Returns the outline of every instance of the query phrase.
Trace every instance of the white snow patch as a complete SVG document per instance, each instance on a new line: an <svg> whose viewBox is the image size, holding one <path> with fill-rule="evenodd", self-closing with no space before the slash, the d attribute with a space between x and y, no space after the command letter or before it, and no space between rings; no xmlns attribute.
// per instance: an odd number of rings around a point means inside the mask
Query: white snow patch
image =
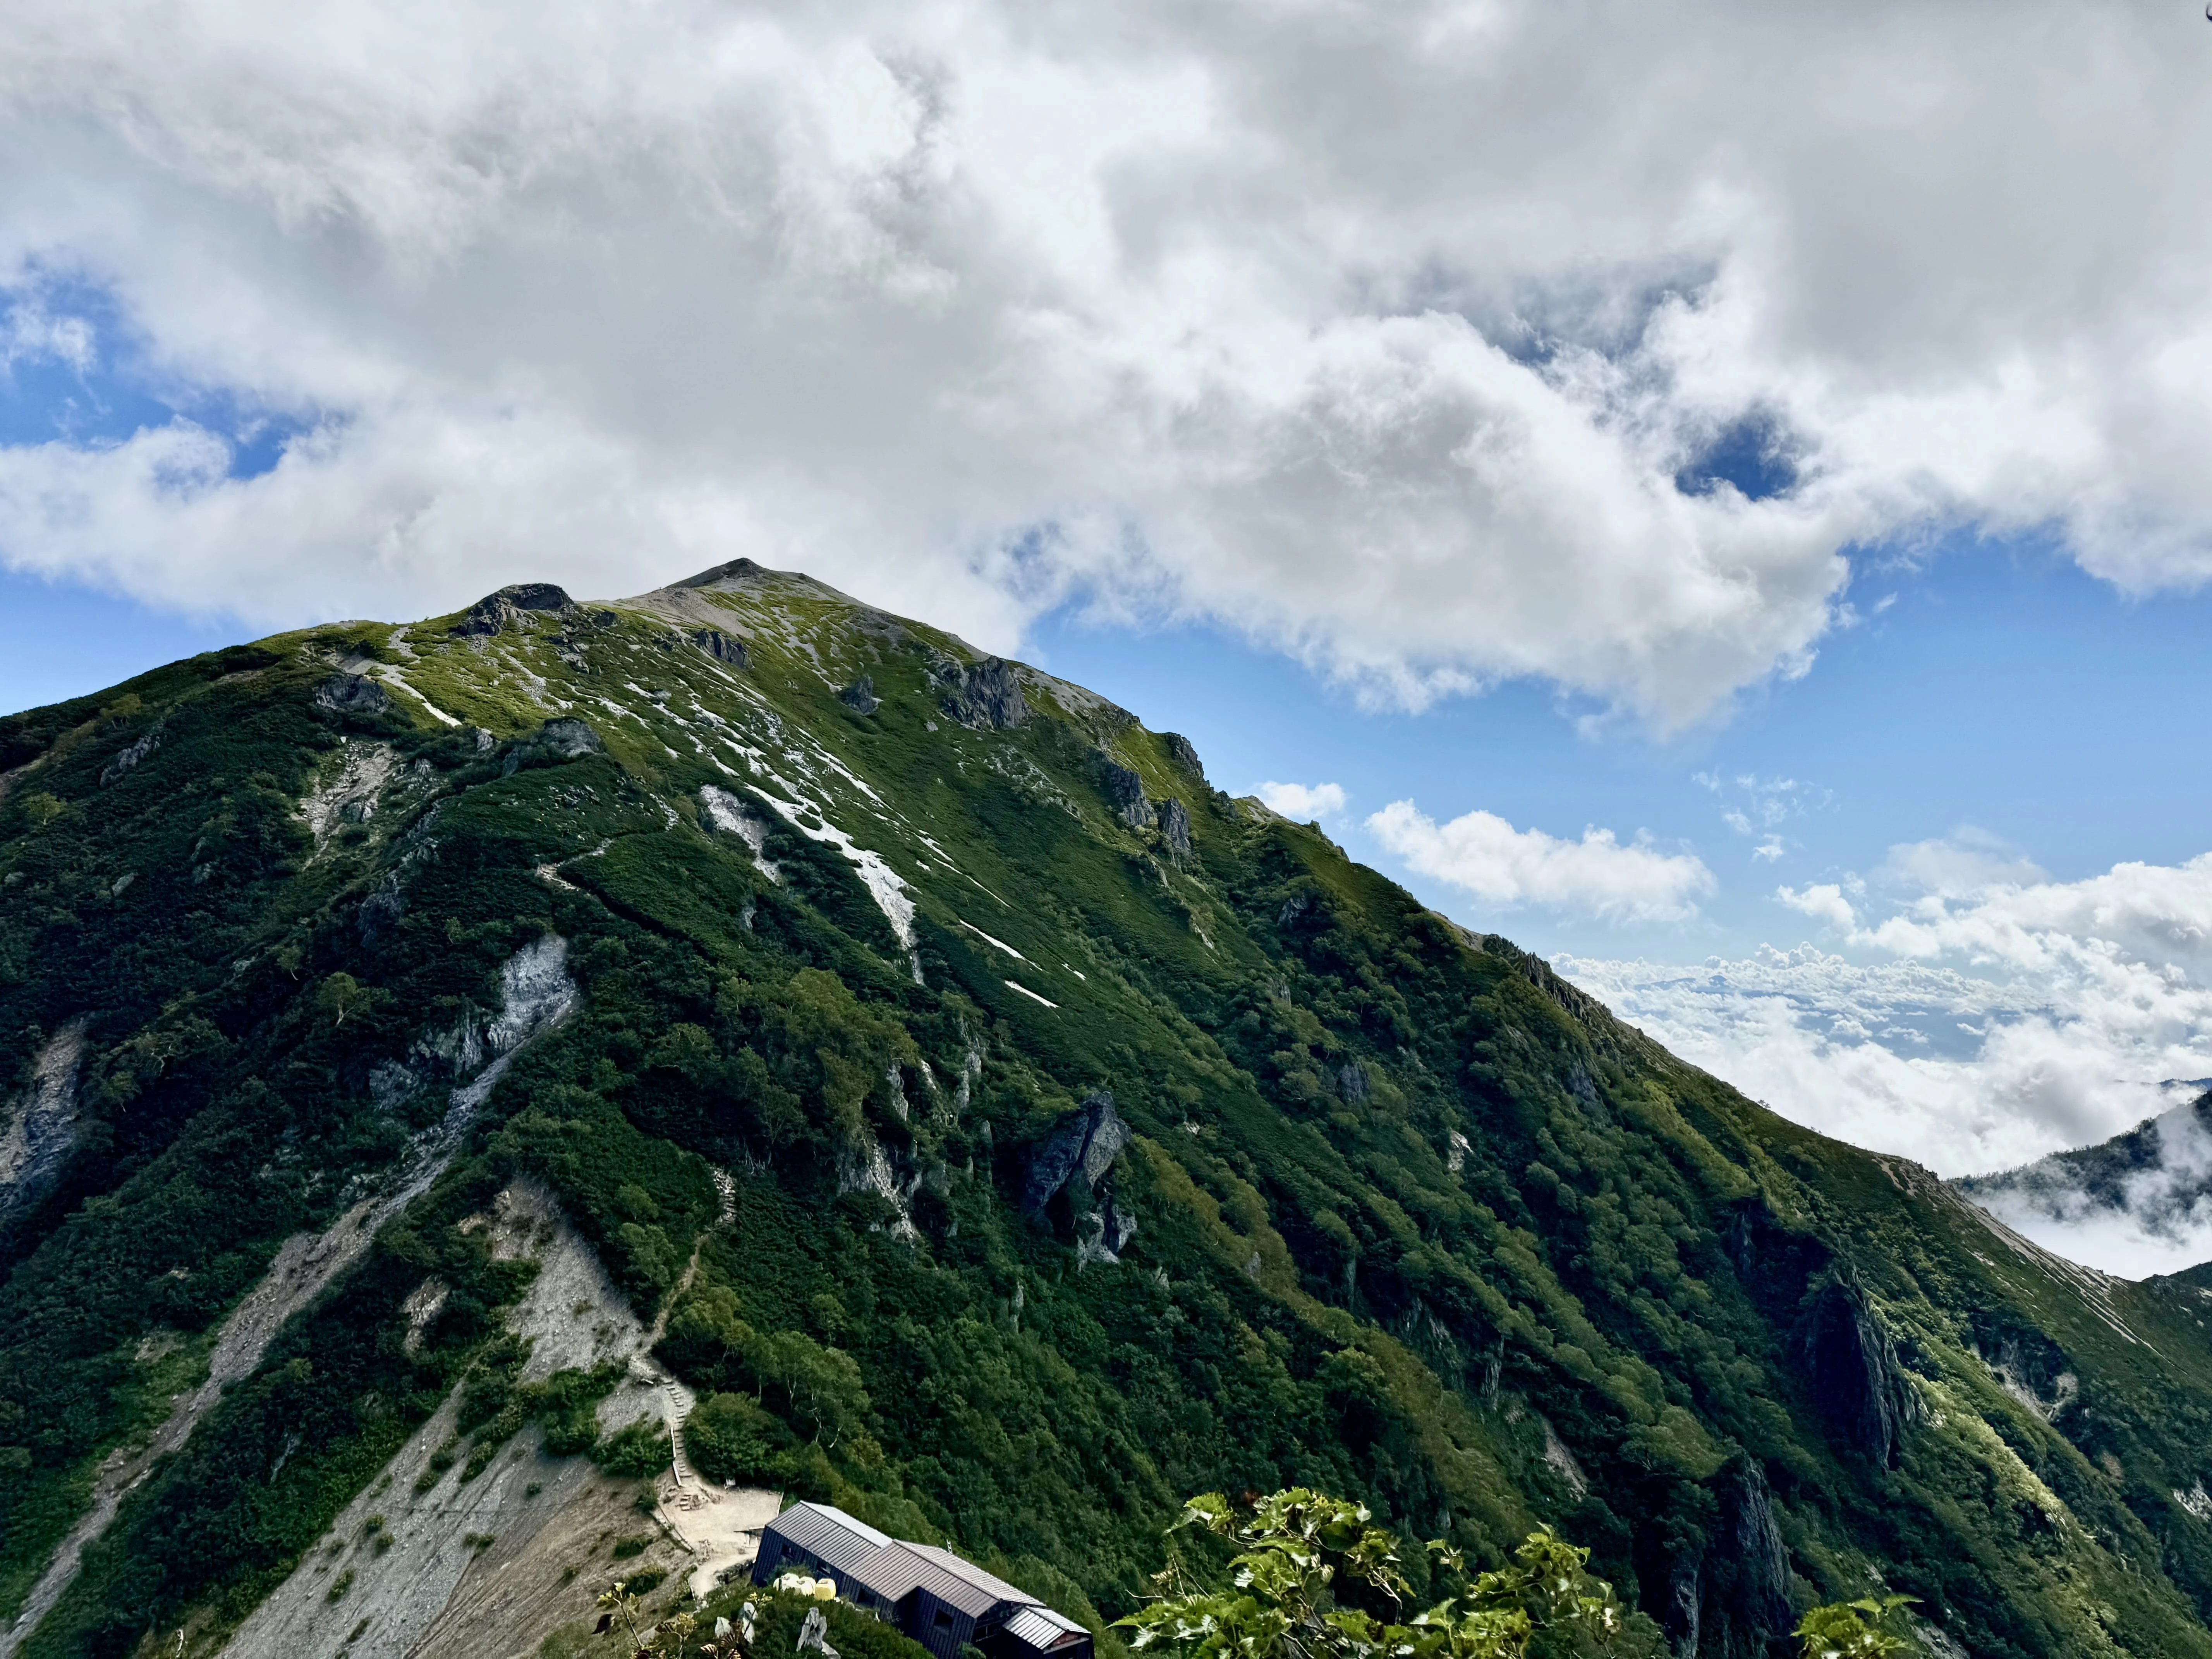
<svg viewBox="0 0 2212 1659"><path fill-rule="evenodd" d="M959 924L993 946L1019 961L1027 961L1026 957L1018 950L963 920Z"/></svg>
<svg viewBox="0 0 2212 1659"><path fill-rule="evenodd" d="M1009 979L1002 981L1011 989L1041 1004L1048 1008L1057 1008L1059 1005Z"/></svg>
<svg viewBox="0 0 2212 1659"><path fill-rule="evenodd" d="M398 669L387 665L379 665L374 671L375 678L386 684L398 687L415 699L433 718L449 727L460 727L462 722L434 704L409 682Z"/></svg>
<svg viewBox="0 0 2212 1659"><path fill-rule="evenodd" d="M763 853L769 827L741 798L713 785L705 785L699 793L713 828L738 836L746 845L758 869L773 883L781 884L780 867Z"/></svg>
<svg viewBox="0 0 2212 1659"><path fill-rule="evenodd" d="M851 836L803 799L782 799L763 793L763 798L795 829L811 840L832 845L852 864L884 915L902 950L913 951L918 944L914 925L915 908L904 879L893 870L879 853L858 847ZM809 814L819 819L813 828L804 820ZM786 789L791 787L780 779L775 780Z"/></svg>

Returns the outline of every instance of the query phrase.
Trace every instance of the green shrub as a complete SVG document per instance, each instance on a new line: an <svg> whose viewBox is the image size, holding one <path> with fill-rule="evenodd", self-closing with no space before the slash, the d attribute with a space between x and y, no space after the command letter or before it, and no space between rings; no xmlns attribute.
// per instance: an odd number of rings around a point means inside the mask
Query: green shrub
<svg viewBox="0 0 2212 1659"><path fill-rule="evenodd" d="M698 1403L684 1428L685 1446L694 1467L708 1480L750 1486L776 1485L785 1477L793 1436L785 1425L745 1395L717 1392Z"/></svg>
<svg viewBox="0 0 2212 1659"><path fill-rule="evenodd" d="M661 1424L648 1419L634 1422L601 1443L592 1453L593 1460L611 1474L624 1478L642 1479L657 1474L671 1463L671 1447L666 1431Z"/></svg>

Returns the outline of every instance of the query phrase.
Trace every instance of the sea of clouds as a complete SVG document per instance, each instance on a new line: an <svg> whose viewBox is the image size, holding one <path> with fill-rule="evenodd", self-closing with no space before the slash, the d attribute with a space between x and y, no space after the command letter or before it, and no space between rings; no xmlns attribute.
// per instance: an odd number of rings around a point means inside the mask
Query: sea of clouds
<svg viewBox="0 0 2212 1659"><path fill-rule="evenodd" d="M1554 965L1669 1048L1790 1118L1860 1146L1914 1158L1949 1177L2004 1170L2098 1142L2182 1107L2153 1134L2160 1152L2117 1204L2092 1199L2062 1167L1980 1194L2007 1221L2064 1255L2130 1275L2169 1270L2212 1258L2212 1206L2194 1201L2212 1168L2212 1145L2186 1108L2212 1072L2212 854L2173 867L2130 863L2081 882L2057 882L1982 838L1962 837L1900 847L1871 878L1780 892L1824 926L1826 941L1693 966L1560 957Z"/></svg>

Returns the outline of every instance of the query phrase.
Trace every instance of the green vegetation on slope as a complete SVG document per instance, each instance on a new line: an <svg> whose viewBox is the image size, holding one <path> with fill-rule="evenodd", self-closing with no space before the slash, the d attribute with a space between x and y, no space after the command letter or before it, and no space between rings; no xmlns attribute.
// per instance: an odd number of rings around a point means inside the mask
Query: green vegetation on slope
<svg viewBox="0 0 2212 1659"><path fill-rule="evenodd" d="M454 1479L532 1418L589 1440L575 1398L519 1391L498 1315L525 1287L472 1223L518 1171L550 1182L702 1400L690 1443L702 1470L829 1499L896 1533L945 1538L1103 1631L1145 1596L1181 1492L1310 1487L1355 1495L1407 1546L1407 1573L1425 1595L1429 1536L1490 1567L1549 1522L1641 1612L1624 1651L1780 1652L1812 1604L1895 1590L1976 1655L2212 1654L2212 1499L2203 1498L2212 1368L2194 1284L2112 1285L2002 1237L1922 1173L1790 1127L1654 1046L1504 941L1467 935L1307 829L1211 790L1186 748L1085 694L794 579L747 568L604 611L514 611L495 634L359 625L280 637L0 726L0 1085L27 1101L60 1032L87 1021L72 1124L42 1138L0 1218L0 1606L20 1606L110 1453L146 1436L285 1237L329 1221L410 1167L501 1010L502 964L549 933L567 941L577 1012L514 1055L439 1178L137 1490L24 1652L117 1655L174 1631L210 1652L454 1387L470 1401ZM431 1277L451 1288L411 1340L407 1300Z"/></svg>

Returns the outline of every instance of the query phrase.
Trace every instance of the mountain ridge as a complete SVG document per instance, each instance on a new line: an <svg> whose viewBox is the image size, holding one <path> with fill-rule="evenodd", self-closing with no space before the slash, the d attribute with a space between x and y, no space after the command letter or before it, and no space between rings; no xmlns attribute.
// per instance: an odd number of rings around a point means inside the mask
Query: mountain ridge
<svg viewBox="0 0 2212 1659"><path fill-rule="evenodd" d="M2197 1279L2122 1282L2040 1252L1921 1170L1791 1126L1669 1054L1508 940L1459 928L1308 828L1212 788L1190 745L1087 691L799 576L737 561L630 599L586 603L528 584L428 622L307 629L153 671L106 693L0 720L0 1097L9 1102L0 1181L0 1607L23 1608L112 1468L139 1468L76 1571L6 1639L24 1655L269 1652L270 1606L346 1653L446 1653L470 1626L386 1582L407 1563L441 1562L453 1607L482 1607L486 1561L544 1575L547 1653L589 1654L588 1592L618 1561L557 1518L639 1480L670 1528L647 1559L674 1595L699 1563L677 1547L661 1398L630 1364L696 1393L683 1449L714 1480L827 1498L898 1535L941 1537L1097 1630L1140 1595L1182 1495L1303 1483L1358 1494L1405 1537L1449 1535L1489 1559L1541 1520L1586 1545L1642 1614L1627 1651L1779 1654L1796 1610L1883 1583L1917 1597L1929 1652L2212 1654L2211 1362ZM134 1466L271 1272L329 1237L357 1244L165 1452ZM532 1290L554 1261L499 1220L540 1193L607 1274L572 1331ZM478 1495L563 1559L477 1538ZM595 1322L639 1333L618 1365L586 1340ZM366 1528L380 1480L421 1495Z"/></svg>

